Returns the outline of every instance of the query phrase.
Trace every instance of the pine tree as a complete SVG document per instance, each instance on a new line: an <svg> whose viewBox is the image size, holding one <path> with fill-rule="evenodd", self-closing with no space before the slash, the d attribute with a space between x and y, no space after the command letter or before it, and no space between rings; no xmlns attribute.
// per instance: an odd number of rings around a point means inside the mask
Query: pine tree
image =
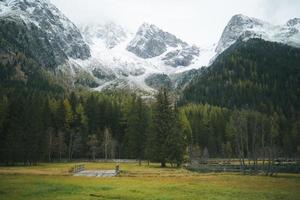
<svg viewBox="0 0 300 200"><path fill-rule="evenodd" d="M169 135L168 136L167 140L168 152L168 159L171 163L171 164L175 162L178 168L181 164L182 164L187 144L187 136L191 135L187 122L184 122L187 124L183 124L180 120L179 113L175 106L173 121L173 128ZM186 135L183 134L188 134Z"/></svg>
<svg viewBox="0 0 300 200"><path fill-rule="evenodd" d="M174 115L172 106L169 95L167 89L163 88L159 92L156 98L156 101L154 113L153 125L154 131L153 129L154 138L153 143L154 141L153 150L153 160L161 163L161 167L165 167L169 155L169 148L168 144L171 143L170 141L174 131Z"/></svg>
<svg viewBox="0 0 300 200"><path fill-rule="evenodd" d="M73 128L73 122L74 116L73 114L71 105L68 99L64 99L62 103L62 107L63 119L64 130L66 134L67 138L66 136L68 147L68 159L70 160L72 159L73 151L74 151L73 146L75 138L75 131Z"/></svg>
<svg viewBox="0 0 300 200"><path fill-rule="evenodd" d="M145 155L145 151L147 139L146 139L148 127L148 119L146 107L143 103L141 98L133 97L131 104L129 107L129 110L127 114L127 128L125 134L126 146L125 146L127 154L130 158L137 158L139 161L140 166L141 164L141 160L144 159Z"/></svg>

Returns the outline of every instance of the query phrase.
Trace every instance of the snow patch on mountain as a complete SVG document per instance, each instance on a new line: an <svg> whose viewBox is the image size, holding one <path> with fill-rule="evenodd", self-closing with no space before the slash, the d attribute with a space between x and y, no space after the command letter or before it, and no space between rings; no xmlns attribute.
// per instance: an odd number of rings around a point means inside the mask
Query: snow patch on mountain
<svg viewBox="0 0 300 200"><path fill-rule="evenodd" d="M282 43L290 45L297 47L300 47L299 20L297 18L290 20L284 25L274 25L259 19L253 18L243 15L239 14L232 17L227 25L224 30L218 44L216 48L216 53L219 54L221 53L233 44L239 39L246 40L250 38L260 38L269 41Z"/></svg>
<svg viewBox="0 0 300 200"><path fill-rule="evenodd" d="M208 63L209 59L205 58L205 62L200 56L207 54L208 50L197 47L198 46L189 45L172 35L161 30L153 25L143 24L135 34L116 24L110 22L107 24L79 26L85 40L89 44L91 51L91 58L86 61L75 61L77 62L81 62L83 66L87 66L93 63L93 67L86 67L86 70L92 71L100 68L102 72L110 68L110 73L114 75L109 81L100 85L96 90L103 90L115 88L133 88L144 91L152 92L156 91L144 81L150 76L154 74L164 74L168 75L177 73L194 68L198 68ZM159 38L164 45L163 52L156 56L152 56L148 58L143 58L128 50L128 46L136 44L137 45L141 43L136 40L138 39L141 31L147 35L151 35L152 38ZM145 53L149 55L154 52L149 52ZM95 79L102 79L98 77L97 77ZM97 81L101 84L101 80Z"/></svg>

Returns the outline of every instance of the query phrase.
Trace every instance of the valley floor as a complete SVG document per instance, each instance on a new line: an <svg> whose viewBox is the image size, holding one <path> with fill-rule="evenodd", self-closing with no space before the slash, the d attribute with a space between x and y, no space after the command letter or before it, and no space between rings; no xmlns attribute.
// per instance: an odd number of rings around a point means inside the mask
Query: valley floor
<svg viewBox="0 0 300 200"><path fill-rule="evenodd" d="M56 200L109 199L114 200L118 199L127 200L178 200L185 199L189 200L214 199L228 199L232 200L237 199L276 199L295 200L300 199L300 174L280 174L276 177L240 175L236 173L209 173L205 174L190 172L184 169L179 169L169 168L161 169L157 164L139 166L135 163L120 163L121 173L119 177L108 178L86 177L74 177L69 171L75 163L65 163L63 164L40 164L39 166L27 167L0 167L0 199L7 200L28 200L26 199L35 200ZM115 168L115 163L85 163L86 169L92 170L99 169L105 170Z"/></svg>

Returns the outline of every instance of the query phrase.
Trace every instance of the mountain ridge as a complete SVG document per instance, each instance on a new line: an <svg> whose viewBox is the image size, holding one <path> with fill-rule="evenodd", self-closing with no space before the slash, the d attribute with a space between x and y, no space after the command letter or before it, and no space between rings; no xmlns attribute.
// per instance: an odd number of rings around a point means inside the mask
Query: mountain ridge
<svg viewBox="0 0 300 200"><path fill-rule="evenodd" d="M123 27L112 22L101 25L97 24L92 25L84 24L78 28L69 19L47 0L1 0L0 5L0 37L40 63L41 65L61 72L62 77L66 77L72 87L83 86L89 89L100 91L104 90L127 89L144 93L153 94L159 87L159 83L153 83L154 80L165 84L165 80L171 81L172 89L176 89L177 85L184 86L194 77L192 73L186 73L192 70L197 70L205 66L209 67L221 53L240 40L244 41L254 38L260 38L267 41L278 42L292 46L300 47L300 18L291 19L283 25L273 25L258 19L239 14L232 17L225 28L217 46L206 49L186 42L152 24L144 23L139 27L136 33L130 32ZM158 80L158 76L164 79Z"/></svg>

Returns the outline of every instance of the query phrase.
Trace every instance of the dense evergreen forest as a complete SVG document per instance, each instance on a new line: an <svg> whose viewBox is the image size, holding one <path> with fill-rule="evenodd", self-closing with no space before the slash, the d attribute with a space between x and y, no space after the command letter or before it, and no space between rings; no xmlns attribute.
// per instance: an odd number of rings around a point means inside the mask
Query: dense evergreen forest
<svg viewBox="0 0 300 200"><path fill-rule="evenodd" d="M230 153L226 153L226 149L233 144L226 141L230 138L226 132L226 127L232 122L231 118L235 115L241 115L236 120L243 120L244 126L239 128L240 134L247 134L245 138L255 140L251 137L260 137L260 146L264 146L262 142L271 142L271 138L267 139L265 133L261 132L269 126L268 134L273 134L272 142L276 147L276 153L282 156L292 157L299 156L300 146L299 147L300 137L299 130L300 118L300 50L296 48L291 47L277 43L268 42L260 39L251 39L246 42L240 41L233 45L218 57L211 67L202 70L202 73L196 78L184 89L181 101L182 105L192 102L196 104L210 104L192 109L189 114L196 122L191 121L193 129L193 133L199 133L203 137L196 139L202 147L206 145L214 156L225 154L229 157L233 149L237 151L236 147L228 149ZM241 152L249 157L251 153L245 153L251 150L249 141L245 141L246 145L246 150ZM254 128L261 128L260 133L255 136L249 136L255 133ZM200 119L203 123L198 123ZM265 124L265 122L270 123L274 124Z"/></svg>
<svg viewBox="0 0 300 200"><path fill-rule="evenodd" d="M32 164L42 161L50 161L80 159L101 159L126 158L159 162L164 167L168 162L178 166L188 161L205 157L231 158L250 159L256 163L258 159L273 160L278 157L294 158L299 156L300 151L299 88L299 82L300 50L274 43L266 42L259 40L251 40L246 43L238 43L222 54L211 67L201 72L199 77L194 80L184 91L179 103L167 89L162 88L156 95L154 100L146 100L134 94L123 92L104 93L67 89L56 79L33 60L19 52L15 53L1 52L0 77L0 163L12 165L19 163Z"/></svg>
<svg viewBox="0 0 300 200"><path fill-rule="evenodd" d="M205 68L197 78L193 79L192 83L187 86L184 91L182 97L182 102L207 103L217 106L226 107L231 109L236 108L242 108L256 110L265 113L269 113L276 112L284 114L288 118L299 116L300 104L300 49L277 43L269 42L259 39L251 39L246 42L240 41L231 46L230 48L217 57L214 63L209 68Z"/></svg>

